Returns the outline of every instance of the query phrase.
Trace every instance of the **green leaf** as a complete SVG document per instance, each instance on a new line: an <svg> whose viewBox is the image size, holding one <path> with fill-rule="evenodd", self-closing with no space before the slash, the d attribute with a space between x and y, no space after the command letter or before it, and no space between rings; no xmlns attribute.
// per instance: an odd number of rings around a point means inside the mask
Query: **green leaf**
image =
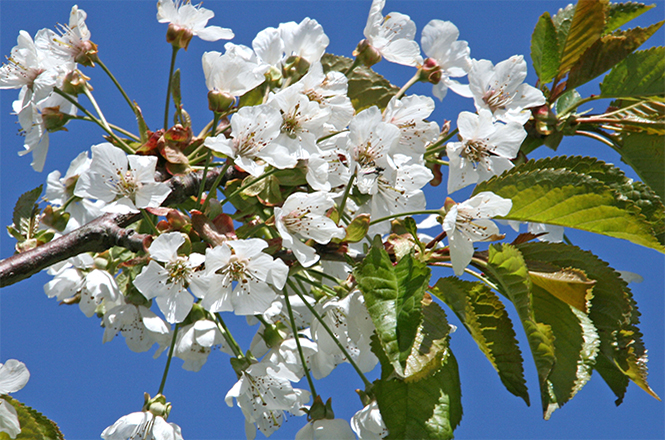
<svg viewBox="0 0 665 440"><path fill-rule="evenodd" d="M554 337L553 341L556 355L556 360L546 381L541 383L541 395L544 418L549 419L553 411L559 408L567 402L587 383L591 376L600 341L598 334L591 321L586 314L566 304L534 284L532 287L534 315L537 321L550 327Z"/></svg>
<svg viewBox="0 0 665 440"><path fill-rule="evenodd" d="M429 281L430 271L426 264L415 259L412 254L407 254L394 266L379 237L377 235L369 252L354 272L358 286L364 296L368 311L375 325L380 342L397 373L403 376L404 367L407 359L411 352L417 332L422 320L421 302Z"/></svg>
<svg viewBox="0 0 665 440"><path fill-rule="evenodd" d="M600 85L601 97L637 97L642 96L665 95L665 47L660 46L641 51L637 51L631 54L618 64L607 74Z"/></svg>
<svg viewBox="0 0 665 440"><path fill-rule="evenodd" d="M545 12L539 19L531 38L531 56L534 67L541 84L549 83L558 72L560 51L555 28L549 13Z"/></svg>
<svg viewBox="0 0 665 440"><path fill-rule="evenodd" d="M605 19L604 4L606 3L601 0L586 0L577 2L574 11L572 21L568 30L562 52L557 78L561 79L577 62L587 49L593 45L601 36L605 25Z"/></svg>
<svg viewBox="0 0 665 440"><path fill-rule="evenodd" d="M0 397L16 409L21 429L21 431L16 438L16 440L64 440L64 437L56 424L37 411L12 398L7 395ZM9 440L10 436L4 432L0 432L0 440Z"/></svg>
<svg viewBox="0 0 665 440"><path fill-rule="evenodd" d="M618 131L629 132L642 132L653 135L665 136L665 101L661 98L655 96L643 101L636 101L632 98L626 98L613 101L610 105L610 110L616 108L618 109L602 115L602 119L606 120L604 128Z"/></svg>
<svg viewBox="0 0 665 440"><path fill-rule="evenodd" d="M406 382L398 379L388 380L375 380L373 390L383 419L389 432L387 439L452 439L454 429L458 426L462 416L461 393L458 365L453 354L449 350L443 364L436 373L416 382Z"/></svg>
<svg viewBox="0 0 665 440"><path fill-rule="evenodd" d="M26 238L31 238L34 234L38 225L36 221L36 215L38 212L38 207L36 203L42 193L43 185L40 186L32 190L22 194L15 205L12 218L15 229Z"/></svg>
<svg viewBox="0 0 665 440"><path fill-rule="evenodd" d="M514 246L507 244L496 244L490 246L487 270L487 276L499 285L499 291L508 297L514 305L524 328L538 374L541 391L541 398L546 399L542 392L547 390L546 386L551 372L557 360L555 353L554 338L550 326L537 321L533 312L531 293L532 285L526 264L520 251Z"/></svg>
<svg viewBox="0 0 665 440"><path fill-rule="evenodd" d="M356 243L362 240L366 235L369 228L370 218L369 214L360 214L349 223L346 228L346 235L343 241L351 242Z"/></svg>
<svg viewBox="0 0 665 440"><path fill-rule="evenodd" d="M465 281L455 277L440 278L434 287L429 290L450 307L464 325L499 375L502 382L508 391L521 398L529 405L530 401L524 375L522 354L517 343L516 336L509 318L501 301L484 283Z"/></svg>
<svg viewBox="0 0 665 440"><path fill-rule="evenodd" d="M649 10L655 7L655 5L646 5L641 3L631 2L625 3L611 3L606 6L606 23L604 31L604 35L613 31Z"/></svg>
<svg viewBox="0 0 665 440"><path fill-rule="evenodd" d="M557 158L544 158L537 161L531 160L476 186L474 194L484 191L491 191L502 197L511 199L513 203L512 209L505 219L553 224L601 234L623 239L664 252L665 248L658 240L657 233L641 212L640 207L611 186L593 176L570 169L570 161L588 164L590 160L582 158Z"/></svg>
<svg viewBox="0 0 665 440"><path fill-rule="evenodd" d="M446 314L437 303L433 302L430 295L426 294L423 298L422 305L423 320L418 330L412 349L411 353L407 359L405 370L405 382L412 382L420 380L439 370L441 366L442 361L447 354L449 336L451 328L447 321Z"/></svg>
<svg viewBox="0 0 665 440"><path fill-rule="evenodd" d="M665 144L663 136L657 136L641 132L633 133L629 132L622 135L621 143L622 147L619 151L623 161L629 165L637 174L661 199L665 199Z"/></svg>
<svg viewBox="0 0 665 440"><path fill-rule="evenodd" d="M572 3L561 9L552 17L552 21L555 27L556 31L558 45L560 52L560 56L563 51L569 33L576 7L576 6Z"/></svg>
<svg viewBox="0 0 665 440"><path fill-rule="evenodd" d="M566 304L584 313L588 313L593 288L595 281L587 278L583 271L573 268L565 268L549 272L545 272L530 270L529 275L533 283Z"/></svg>
<svg viewBox="0 0 665 440"><path fill-rule="evenodd" d="M148 131L148 127L143 117L142 112L135 100L134 103L134 110L138 125L139 132L141 141L141 144L145 144L149 140Z"/></svg>
<svg viewBox="0 0 665 440"><path fill-rule="evenodd" d="M359 66L348 76L348 91L347 95L351 100L353 107L357 112L374 105L378 106L382 110L386 107L391 98L399 92L399 87L394 86L382 76L367 67ZM345 73L351 66L354 61L350 58L329 54L324 54L321 60L323 67L324 73L331 71L336 71Z"/></svg>
<svg viewBox="0 0 665 440"><path fill-rule="evenodd" d="M599 361L597 369L621 401L625 388L621 389L621 381L617 379L617 374L622 373L642 387L648 389L647 392L652 393L646 382L646 349L642 340L642 335L638 328L639 320L639 313L626 282L606 263L590 252L584 251L577 247L561 243L549 243L531 242L517 245L530 269L542 267L542 264L553 264L560 267L574 267L584 271L587 277L596 281L593 291L589 316L597 330L601 340L600 349L609 362Z"/></svg>
<svg viewBox="0 0 665 440"><path fill-rule="evenodd" d="M571 89L586 83L600 75L614 66L624 59L641 45L648 39L660 28L664 22L662 21L646 28L635 28L625 31L617 31L612 34L608 35L602 37L586 50L582 56L572 65L569 73L566 88Z"/></svg>
<svg viewBox="0 0 665 440"><path fill-rule="evenodd" d="M581 100L581 96L576 89L570 89L565 92L557 99L556 104L556 109L557 115L561 116L566 113L572 111L577 107L577 103Z"/></svg>

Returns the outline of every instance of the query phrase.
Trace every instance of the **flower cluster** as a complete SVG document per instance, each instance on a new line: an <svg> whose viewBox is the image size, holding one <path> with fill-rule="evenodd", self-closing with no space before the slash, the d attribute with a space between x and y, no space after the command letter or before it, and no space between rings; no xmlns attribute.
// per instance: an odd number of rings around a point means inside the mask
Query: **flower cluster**
<svg viewBox="0 0 665 440"><path fill-rule="evenodd" d="M307 414L310 392L292 386L310 373L317 379L328 376L338 364L350 362L362 373L371 371L379 361L369 346L374 329L363 295L354 283L349 262L362 254L362 239L394 232L392 220L426 212L425 185L434 178L431 163L440 163L444 148L449 160L448 193L510 170L525 135L530 109L545 102L541 92L525 84L526 64L520 55L494 65L490 61L471 59L469 47L452 23L434 19L422 29L421 49L415 40L416 24L407 16L396 12L383 17L384 0L373 0L355 64L346 72L331 70L322 58L330 41L319 23L310 18L262 30L248 46L226 42L223 52L206 52L201 60L214 122L204 136L191 136L191 125L144 133L148 139L133 147L114 139L77 156L63 178L57 170L48 176L46 197L52 206L68 214L65 234L106 213L128 216L141 213L144 253L116 249L97 255L83 254L48 269L53 278L44 288L46 294L66 303L77 303L86 316L98 315L104 327L104 343L122 333L130 350L141 352L158 344L157 356L165 350L184 360L184 368L198 372L214 348L233 356L238 381L225 397L230 406L235 400L245 416L248 438L253 438L257 428L267 436L279 428L286 414ZM75 115L74 78L83 78L75 65L98 62L83 11L74 6L68 27L63 25L61 36L44 29L33 39L23 31L7 63L0 70L0 88L21 88L14 109L26 135L25 149L33 153L33 168L42 170L48 146L48 132L63 126L50 124L53 113ZM457 119L458 141L446 143L452 135L430 119L436 102L428 96L405 95L406 87L381 106L373 102L357 110L348 95L349 78L360 65L370 66L382 59L417 68L416 79L433 84L433 95L442 100L448 90L473 99L478 113L462 112ZM438 212L449 246L436 249L460 276L473 258L475 242L502 238L491 217L508 215L513 203L492 193L482 193L460 204L449 200ZM214 13L187 3L159 0L157 20L169 24L166 41L185 50L194 35L208 41L233 38L232 30L206 25ZM104 431L102 438L182 438L179 427L166 421L171 405L153 398L143 411L126 415ZM202 182L198 193L177 209L161 207L174 189L167 182L175 157L191 171L222 167L225 172L206 194ZM249 352L243 353L224 324L222 313L231 312L261 322ZM360 438L382 438L387 432L374 399L355 415L350 425ZM315 419L298 438L331 429L349 433L348 427ZM361 224L362 238L353 234L351 224ZM236 212L223 213L225 203L235 205ZM239 98L252 93L250 105ZM220 202L216 188L219 184L224 198ZM468 74L468 85L458 82ZM102 126L109 127L99 112Z"/></svg>

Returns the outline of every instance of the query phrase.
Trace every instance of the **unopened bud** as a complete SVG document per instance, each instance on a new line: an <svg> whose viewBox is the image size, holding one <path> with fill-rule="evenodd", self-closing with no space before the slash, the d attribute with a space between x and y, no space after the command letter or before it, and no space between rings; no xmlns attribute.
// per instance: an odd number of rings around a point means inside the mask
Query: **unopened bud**
<svg viewBox="0 0 665 440"><path fill-rule="evenodd" d="M167 32L166 37L166 41L174 46L174 47L179 48L187 49L190 42L193 37L193 34L191 30L182 27L173 23L170 23Z"/></svg>
<svg viewBox="0 0 665 440"><path fill-rule="evenodd" d="M222 113L229 109L233 105L235 101L235 97L226 92L218 90L212 90L208 92L208 101L210 110L216 113Z"/></svg>
<svg viewBox="0 0 665 440"><path fill-rule="evenodd" d="M368 40L364 39L358 44L356 49L353 51L353 55L366 67L370 67L376 64L381 61L382 57L379 51L370 44Z"/></svg>
<svg viewBox="0 0 665 440"><path fill-rule="evenodd" d="M437 61L431 58L427 58L420 69L420 80L424 82L428 82L433 84L437 84L441 81L442 77L442 70L440 66Z"/></svg>
<svg viewBox="0 0 665 440"><path fill-rule="evenodd" d="M86 89L92 90L92 87L87 84L87 81L91 79L85 75L78 70L73 70L66 75L63 82L62 91L70 95L76 96L80 94L85 93Z"/></svg>

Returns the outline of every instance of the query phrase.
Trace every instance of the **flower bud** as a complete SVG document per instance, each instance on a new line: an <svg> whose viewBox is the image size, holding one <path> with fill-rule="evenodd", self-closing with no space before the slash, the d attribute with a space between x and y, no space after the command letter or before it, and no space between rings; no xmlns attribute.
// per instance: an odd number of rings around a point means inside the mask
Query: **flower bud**
<svg viewBox="0 0 665 440"><path fill-rule="evenodd" d="M87 84L87 81L91 79L78 70L73 70L66 75L63 82L62 91L70 95L76 96L80 94L85 93L86 89L92 90L92 87Z"/></svg>
<svg viewBox="0 0 665 440"><path fill-rule="evenodd" d="M303 58L298 56L289 56L283 66L284 77L299 77L305 74L308 70L310 66L309 62Z"/></svg>
<svg viewBox="0 0 665 440"><path fill-rule="evenodd" d="M227 92L223 92L219 90L212 90L208 92L208 101L210 110L216 113L222 113L226 111L233 105L235 101L235 97L231 95Z"/></svg>
<svg viewBox="0 0 665 440"><path fill-rule="evenodd" d="M190 42L193 37L193 33L190 29L184 28L180 26L170 22L167 32L166 37L166 41L174 46L174 47L187 49Z"/></svg>
<svg viewBox="0 0 665 440"><path fill-rule="evenodd" d="M420 69L420 81L427 82L434 84L438 84L442 78L442 70L440 66L437 61L431 58L427 58Z"/></svg>
<svg viewBox="0 0 665 440"><path fill-rule="evenodd" d="M153 415L161 417L167 419L171 409L171 403L167 402L165 396L161 394L159 394L152 399L146 392L143 398L145 398L145 402L143 407L143 411L152 413Z"/></svg>
<svg viewBox="0 0 665 440"><path fill-rule="evenodd" d="M364 65L367 67L371 67L381 61L382 57L379 51L372 46L366 39L363 39L358 45L356 49L353 51L353 55Z"/></svg>

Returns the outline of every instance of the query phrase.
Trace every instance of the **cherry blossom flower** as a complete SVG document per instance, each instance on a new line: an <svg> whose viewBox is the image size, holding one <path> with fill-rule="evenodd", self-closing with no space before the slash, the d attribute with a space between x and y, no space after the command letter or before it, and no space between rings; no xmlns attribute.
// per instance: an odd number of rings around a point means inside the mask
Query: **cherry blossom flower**
<svg viewBox="0 0 665 440"><path fill-rule="evenodd" d="M520 123L513 121L506 123L494 122L490 111L481 108L479 114L460 112L457 123L461 141L448 143L446 149L449 160L448 194L472 184L484 181L495 175L499 175L515 166L510 160L516 157L521 145L527 134L523 127Z"/></svg>
<svg viewBox="0 0 665 440"><path fill-rule="evenodd" d="M24 387L30 378L30 374L24 363L13 359L9 359L4 364L0 364L0 396L18 391ZM0 431L8 434L10 438L15 439L21 431L18 415L15 408L3 398L0 398Z"/></svg>
<svg viewBox="0 0 665 440"><path fill-rule="evenodd" d="M44 30L49 38L42 38L35 40L41 49L51 52L55 57L75 63L80 63L87 66L93 66L96 60L97 46L90 41L91 34L85 22L87 15L85 11L74 5L71 10L68 25L60 25L60 35L50 30ZM75 64L72 63L71 70L75 69Z"/></svg>
<svg viewBox="0 0 665 440"><path fill-rule="evenodd" d="M473 97L476 110L487 109L491 111L495 118L506 122L515 121L523 125L529 120L531 112L527 109L545 104L545 98L541 91L523 82L526 78L527 72L527 65L522 56L515 55L506 60L499 63L495 66L488 60L472 60L472 67L469 73L469 97Z"/></svg>
<svg viewBox="0 0 665 440"><path fill-rule="evenodd" d="M440 100L444 98L449 87L457 93L460 89L459 84L450 78L465 76L471 68L470 50L466 41L457 41L460 32L455 25L449 21L431 20L425 27L422 32L421 44L423 51L428 57L424 62L426 68L436 73L438 81L429 80L433 83L432 93Z"/></svg>
<svg viewBox="0 0 665 440"><path fill-rule="evenodd" d="M48 273L55 278L44 285L44 291L49 298L56 297L59 302L79 295L78 305L81 310L87 317L91 317L99 311L99 307L111 309L119 303L121 294L115 280L109 272L94 268L94 262L90 254L82 254L68 260L63 264L55 265L48 269Z"/></svg>
<svg viewBox="0 0 665 440"><path fill-rule="evenodd" d="M393 12L384 17L382 11L385 5L385 0L373 0L366 25L364 29L364 35L371 46L379 52L381 56L394 63L411 66L415 66L422 63L418 43L414 41L416 26L409 16L401 13Z"/></svg>
<svg viewBox="0 0 665 440"><path fill-rule="evenodd" d="M194 253L188 256L178 256L178 248L185 243L185 239L180 232L170 232L158 236L153 242L148 249L151 259L149 263L134 280L134 286L148 299L156 298L157 304L169 323L183 322L193 305L193 296L186 290L189 286L199 297L208 289L207 281L194 270L206 260L202 254ZM165 264L156 263L158 261Z"/></svg>
<svg viewBox="0 0 665 440"><path fill-rule="evenodd" d="M259 106L242 107L231 119L232 139L228 139L222 134L215 137L207 138L204 143L209 148L233 158L235 164L255 177L262 175L267 164L281 169L294 167L297 163L297 157L285 147L274 142L279 135L282 122L282 118L278 110L268 105L257 105Z"/></svg>
<svg viewBox="0 0 665 440"><path fill-rule="evenodd" d="M312 65L306 75L301 78L297 84L302 85L301 93L307 96L309 100L318 103L322 109L330 108L330 117L324 124L324 133L331 133L342 130L349 124L355 112L350 99L347 95L348 89L348 79L343 73L334 71L323 74L323 65L319 62Z"/></svg>
<svg viewBox="0 0 665 440"><path fill-rule="evenodd" d="M322 27L316 20L306 17L299 23L292 22L282 23L277 28L269 27L259 32L253 41L252 46L260 60L269 65L281 69L285 64L289 63L303 74L309 66L319 62L329 43L329 39L325 34Z"/></svg>
<svg viewBox="0 0 665 440"><path fill-rule="evenodd" d="M162 440L183 440L180 427L173 423L169 423L161 416L157 416L149 412L136 412L123 416L112 425L108 427L102 432L101 437L105 440L125 440L129 439Z"/></svg>
<svg viewBox="0 0 665 440"><path fill-rule="evenodd" d="M356 290L342 299L333 298L323 303L317 304L316 309L333 332L336 338L345 348L362 372L369 372L377 365L378 359L372 352L370 348L370 338L375 330L374 325L364 303L364 299L360 291ZM311 327L311 338L318 344L318 351L312 357L312 373L317 380L327 376L337 364L348 361L330 335L323 327L318 320L313 320Z"/></svg>
<svg viewBox="0 0 665 440"><path fill-rule="evenodd" d="M218 347L225 353L233 355L233 352L226 346L224 337L220 332L215 323L210 320L204 319L182 327L178 333L176 340L174 352L175 356L184 360L183 369L190 371L199 371L206 362L209 355L213 347Z"/></svg>
<svg viewBox="0 0 665 440"><path fill-rule="evenodd" d="M206 249L206 271L210 280L210 287L202 296L201 306L210 312L233 311L238 315L251 315L263 313L268 309L277 295L270 285L280 289L284 287L288 273L288 268L282 261L262 252L269 245L264 240L256 238L244 240L230 240L212 249Z"/></svg>
<svg viewBox="0 0 665 440"><path fill-rule="evenodd" d="M376 399L371 402L353 416L350 423L353 430L360 440L379 440L384 438L388 435L388 431L383 421Z"/></svg>
<svg viewBox="0 0 665 440"><path fill-rule="evenodd" d="M467 201L457 204L453 204L447 212L443 221L443 229L447 234L449 242L451 262L456 275L462 275L464 269L471 261L474 253L473 242L498 240L502 237L496 224L488 219L497 216L506 216L512 208L512 201L498 196L491 192L481 192Z"/></svg>
<svg viewBox="0 0 665 440"><path fill-rule="evenodd" d="M189 1L182 3L181 0L159 0L157 6L157 18L160 23L170 23L167 38L171 35L175 40L169 41L186 50L193 36L197 36L206 41L216 41L221 39L228 40L233 38L234 34L231 29L223 28L216 26L207 26L208 21L215 16L214 12L207 9L192 5Z"/></svg>
<svg viewBox="0 0 665 440"><path fill-rule="evenodd" d="M214 93L224 93L232 97L242 96L250 90L256 87L265 81L264 73L268 67L266 66L259 66L258 61L250 48L242 47L227 43L226 47L227 49L224 55L217 51L205 52L202 57L203 69L208 90ZM252 52L249 57L244 57L240 54L246 50Z"/></svg>
<svg viewBox="0 0 665 440"><path fill-rule="evenodd" d="M234 397L246 418L246 434L248 439L253 439L255 435L254 423L264 435L268 436L280 427L283 419L284 411L297 415L303 415L302 407L310 400L310 393L305 390L293 388L289 380L280 376L279 367L267 361L263 361L251 365L245 370L240 373L240 378L227 394L225 400L228 406L232 406Z"/></svg>
<svg viewBox="0 0 665 440"><path fill-rule="evenodd" d="M322 419L318 420L313 420L307 423L303 428L299 430L295 437L295 440L322 440L326 439L335 440L355 440L356 438L347 421L342 419Z"/></svg>
<svg viewBox="0 0 665 440"><path fill-rule="evenodd" d="M288 197L281 208L275 206L274 213L276 227L282 239L283 246L293 251L298 261L305 267L313 266L320 258L314 249L301 242L300 238L315 240L318 244L328 244L332 238L345 238L345 230L337 226L334 221L324 215L328 210L334 206L334 202L328 193L321 192L309 193L297 192Z"/></svg>
<svg viewBox="0 0 665 440"><path fill-rule="evenodd" d="M102 210L106 212L123 213L139 212L139 208L156 207L161 205L171 191L167 184L154 180L157 157L151 156L126 155L123 151L109 143L103 143L92 147L92 161L89 170L79 177L74 193L77 197L88 197L98 199L108 203Z"/></svg>
<svg viewBox="0 0 665 440"><path fill-rule="evenodd" d="M122 334L129 349L135 352L143 352L148 351L156 342L159 346L154 356L157 357L171 344L171 330L167 323L161 318L144 306L125 303L108 310L104 315L103 322L105 329L102 342L105 343L113 339L119 332Z"/></svg>
<svg viewBox="0 0 665 440"><path fill-rule="evenodd" d="M435 109L434 101L430 98L425 96L412 95L398 99L391 99L383 113L383 121L394 125L400 129L399 143L392 148L391 154L403 154L411 157L413 162L422 163L427 144L436 140L440 131L437 123L425 121Z"/></svg>

